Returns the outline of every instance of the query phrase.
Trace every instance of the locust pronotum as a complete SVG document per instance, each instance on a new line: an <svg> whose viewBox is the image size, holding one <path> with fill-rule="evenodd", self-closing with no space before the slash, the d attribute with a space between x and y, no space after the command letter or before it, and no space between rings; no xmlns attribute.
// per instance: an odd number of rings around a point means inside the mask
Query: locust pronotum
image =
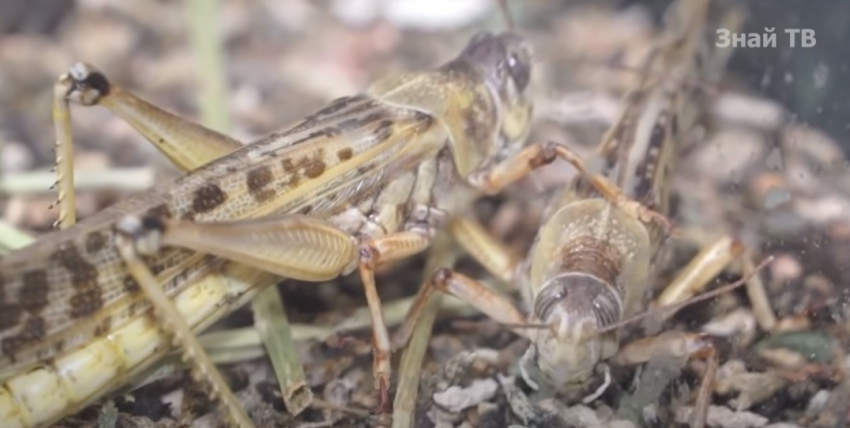
<svg viewBox="0 0 850 428"><path fill-rule="evenodd" d="M583 173L549 204L535 241L524 260L517 260L476 224L459 217L449 225L453 235L492 273L520 290L531 311L527 318L511 302L470 277L447 269L439 270L423 287L406 321L394 340L395 347L404 345L424 303L435 289L445 292L469 302L493 319L514 327L515 331L532 343L518 367L530 387L562 390L586 382L599 362L616 356L619 363L638 364L652 356L647 350L671 341L690 355L715 359L712 343L704 335L673 332L636 342L619 351L618 329L620 321L641 309L658 253L669 234L669 224L659 212L667 215L669 182L677 149L695 124L702 107L685 88L690 83L720 71L720 65L709 61L699 62L708 24L709 0L682 0L671 9L674 27L648 59L647 74L626 97L624 110L616 123L608 130L597 152L604 161L605 175L590 174L578 158L571 162ZM663 306L679 303L707 283L743 252L743 247L734 240L724 236L703 251L683 270L657 302ZM708 369L697 399L698 426L704 423L712 371ZM739 19L740 10L731 10L725 25ZM716 68L698 75L697 64ZM717 59L725 62L726 56L721 51ZM653 73L663 77L650 82Z"/></svg>
<svg viewBox="0 0 850 428"><path fill-rule="evenodd" d="M45 426L116 387L160 356L171 342L182 347L200 375L224 403L231 422L243 427L252 424L192 334L246 301L256 291L275 282L275 276L321 282L359 269L373 320L376 384L385 405L390 372L388 356L390 347L373 278L375 266L423 251L446 217L464 210L475 192L493 193L565 151L547 143L521 148L527 135L531 109L529 93L531 50L521 36L510 33L477 35L457 58L432 71L398 75L379 80L360 95L338 99L300 123L243 147L232 139L166 113L124 91L91 66L77 63L55 86L54 118L58 142L57 161L63 229L0 259L3 310L0 319L0 418L6 427ZM69 102L110 107L160 148L180 168L192 171L173 183L157 186L73 225L73 210Z"/></svg>

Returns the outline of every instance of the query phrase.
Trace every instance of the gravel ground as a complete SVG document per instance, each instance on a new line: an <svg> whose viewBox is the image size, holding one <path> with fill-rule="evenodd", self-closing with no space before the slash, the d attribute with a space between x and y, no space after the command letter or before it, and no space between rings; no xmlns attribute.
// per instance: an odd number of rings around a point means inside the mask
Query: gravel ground
<svg viewBox="0 0 850 428"><path fill-rule="evenodd" d="M721 357L707 422L710 427L848 427L850 347L850 169L843 150L848 128L813 119L811 103L826 102L824 97L779 96L775 85L752 86L758 71L740 64L765 65L763 52L756 61L739 56L722 84L706 86L718 103L702 140L683 151L674 179L675 221L689 236L669 242L669 256L656 277L657 291L710 239L726 232L740 238L757 260L772 254L776 260L761 273L774 321L767 326L743 289L689 307L664 324L664 329L710 333ZM0 211L4 222L36 236L48 233L56 215L49 168L53 165L51 110L52 82L77 59L93 64L127 89L189 119L202 117L207 69L196 62L197 47L190 42L188 2L87 0L63 2L0 0L0 171ZM434 2L277 0L252 2L223 0L213 29L221 35L227 88L224 111L229 122L220 129L242 141L250 141L305 117L332 99L360 91L380 75L435 66L454 56L477 30L504 28L499 12L490 1ZM514 377L513 367L529 344L511 331L467 307L440 314L425 356L414 427L461 427L573 427L682 426L693 406L693 398L706 363L658 357L640 368L613 367L611 387L588 406L563 395L541 398ZM532 140L559 140L588 155L636 73L626 67L600 66L615 59L633 67L657 35L657 2L633 2L618 8L609 2L535 2L511 2L518 27L535 47L536 122ZM310 337L307 326L338 326L365 305L357 275L318 285L288 281L279 285L295 336L307 338L296 342L315 404L297 416L289 416L263 350L221 366L228 380L259 426L375 426L369 335L366 328L347 329L329 337ZM134 192L179 176L176 170L134 130L102 108L74 108L75 166L89 178L77 193L78 217L85 217ZM216 406L183 369L140 388L115 394L60 423L64 427L217 426ZM539 225L543 194L572 178L569 168L554 165L498 196L480 201L478 214L487 227L520 254L529 247ZM423 276L423 256L380 272L381 297L388 305L414 294ZM209 329L215 333L252 326L251 310L246 306ZM462 258L456 269L473 276L488 278L477 264ZM713 287L739 279L739 270L729 269L713 281ZM623 341L637 339L646 333L630 328ZM777 76L776 69L763 68L763 75ZM790 66L785 74L806 76ZM603 383L598 372L590 386Z"/></svg>

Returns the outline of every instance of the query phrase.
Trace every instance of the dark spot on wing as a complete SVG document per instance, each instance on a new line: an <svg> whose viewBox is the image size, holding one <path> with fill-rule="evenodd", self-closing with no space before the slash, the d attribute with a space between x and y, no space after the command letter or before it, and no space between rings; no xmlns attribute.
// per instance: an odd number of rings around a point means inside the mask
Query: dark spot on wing
<svg viewBox="0 0 850 428"><path fill-rule="evenodd" d="M49 285L47 281L47 275L45 271L41 270L35 270L26 272L22 275L22 286L19 292L18 300L23 310L32 314L36 314L47 306L47 297Z"/></svg>
<svg viewBox="0 0 850 428"><path fill-rule="evenodd" d="M111 317L107 316L98 324L94 331L94 335L99 337L109 333L110 329L111 329L112 319Z"/></svg>
<svg viewBox="0 0 850 428"><path fill-rule="evenodd" d="M297 187L300 182L301 178L299 174L297 173L293 173L289 175L290 179L286 181L284 185L286 187Z"/></svg>
<svg viewBox="0 0 850 428"><path fill-rule="evenodd" d="M72 308L70 314L72 318L77 318L89 315L97 311L103 305L102 294L99 288L86 288L80 290L70 298L69 302Z"/></svg>
<svg viewBox="0 0 850 428"><path fill-rule="evenodd" d="M77 318L89 315L95 312L103 306L102 292L98 282L98 270L94 265L82 257L78 249L73 244L65 244L51 256L68 271L71 277L71 282L76 291L69 301L71 308L70 317Z"/></svg>
<svg viewBox="0 0 850 428"><path fill-rule="evenodd" d="M218 185L210 183L196 190L192 204L192 208L195 213L203 213L211 211L225 202L227 198L226 194L222 190Z"/></svg>
<svg viewBox="0 0 850 428"><path fill-rule="evenodd" d="M97 252L104 248L106 242L106 238L105 234L98 231L96 231L89 234L86 239L85 246L87 253L92 254Z"/></svg>
<svg viewBox="0 0 850 428"><path fill-rule="evenodd" d="M264 165L256 168L248 172L246 176L246 185L249 191L255 198L259 202L266 201L275 195L275 190L267 187L273 179L273 175L270 167Z"/></svg>
<svg viewBox="0 0 850 428"><path fill-rule="evenodd" d="M320 158L316 158L308 161L304 169L304 175L307 177L312 179L321 176L324 172L326 168L324 161Z"/></svg>
<svg viewBox="0 0 850 428"><path fill-rule="evenodd" d="M18 305L14 304L4 304L0 306L0 332L4 331L13 327L17 326L20 322L23 312L22 308Z"/></svg>
<svg viewBox="0 0 850 428"><path fill-rule="evenodd" d="M0 345L3 355L10 356L14 355L22 348L30 344L43 339L46 335L45 319L38 317L31 317L25 322L21 332L17 335L3 339Z"/></svg>
<svg viewBox="0 0 850 428"><path fill-rule="evenodd" d="M340 161L345 161L351 159L353 155L353 150L349 147L345 148L341 148L337 153L337 156Z"/></svg>
<svg viewBox="0 0 850 428"><path fill-rule="evenodd" d="M269 188L258 192L254 194L255 198L258 203L261 203L269 200L275 196L276 192L274 189Z"/></svg>

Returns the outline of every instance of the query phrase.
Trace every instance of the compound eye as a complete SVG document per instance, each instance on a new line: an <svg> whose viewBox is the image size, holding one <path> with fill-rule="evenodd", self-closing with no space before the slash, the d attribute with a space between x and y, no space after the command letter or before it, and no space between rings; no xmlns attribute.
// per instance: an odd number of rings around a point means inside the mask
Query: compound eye
<svg viewBox="0 0 850 428"><path fill-rule="evenodd" d="M522 60L516 53L513 52L508 55L507 64L508 71L515 84L518 91L523 92L527 87L530 80L530 66L527 62Z"/></svg>

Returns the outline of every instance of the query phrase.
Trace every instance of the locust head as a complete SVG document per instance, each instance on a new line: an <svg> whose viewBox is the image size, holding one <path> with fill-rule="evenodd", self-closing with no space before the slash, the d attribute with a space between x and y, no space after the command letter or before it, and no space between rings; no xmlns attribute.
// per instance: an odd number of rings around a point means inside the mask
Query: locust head
<svg viewBox="0 0 850 428"><path fill-rule="evenodd" d="M528 42L518 34L511 32L496 34L484 32L473 37L457 58L442 67L441 73L452 88L450 108L445 114L452 135L456 164L461 175L466 176L474 170L490 165L517 151L528 136L531 124L532 104L531 97L532 51Z"/></svg>
<svg viewBox="0 0 850 428"><path fill-rule="evenodd" d="M555 389L561 389L588 380L597 363L613 355L616 351L616 339L610 335L597 335L598 330L617 321L621 315L622 303L611 285L594 276L583 273L568 273L555 276L543 285L534 301L532 322L544 324L550 327L531 333L532 344L520 364L522 374L528 384L536 388L541 380Z"/></svg>
<svg viewBox="0 0 850 428"><path fill-rule="evenodd" d="M485 83L496 96L501 113L501 136L510 143L523 142L530 128L532 105L530 90L533 54L529 43L521 36L513 32L504 32L499 34L481 33L472 38L460 56L479 66L483 73Z"/></svg>

